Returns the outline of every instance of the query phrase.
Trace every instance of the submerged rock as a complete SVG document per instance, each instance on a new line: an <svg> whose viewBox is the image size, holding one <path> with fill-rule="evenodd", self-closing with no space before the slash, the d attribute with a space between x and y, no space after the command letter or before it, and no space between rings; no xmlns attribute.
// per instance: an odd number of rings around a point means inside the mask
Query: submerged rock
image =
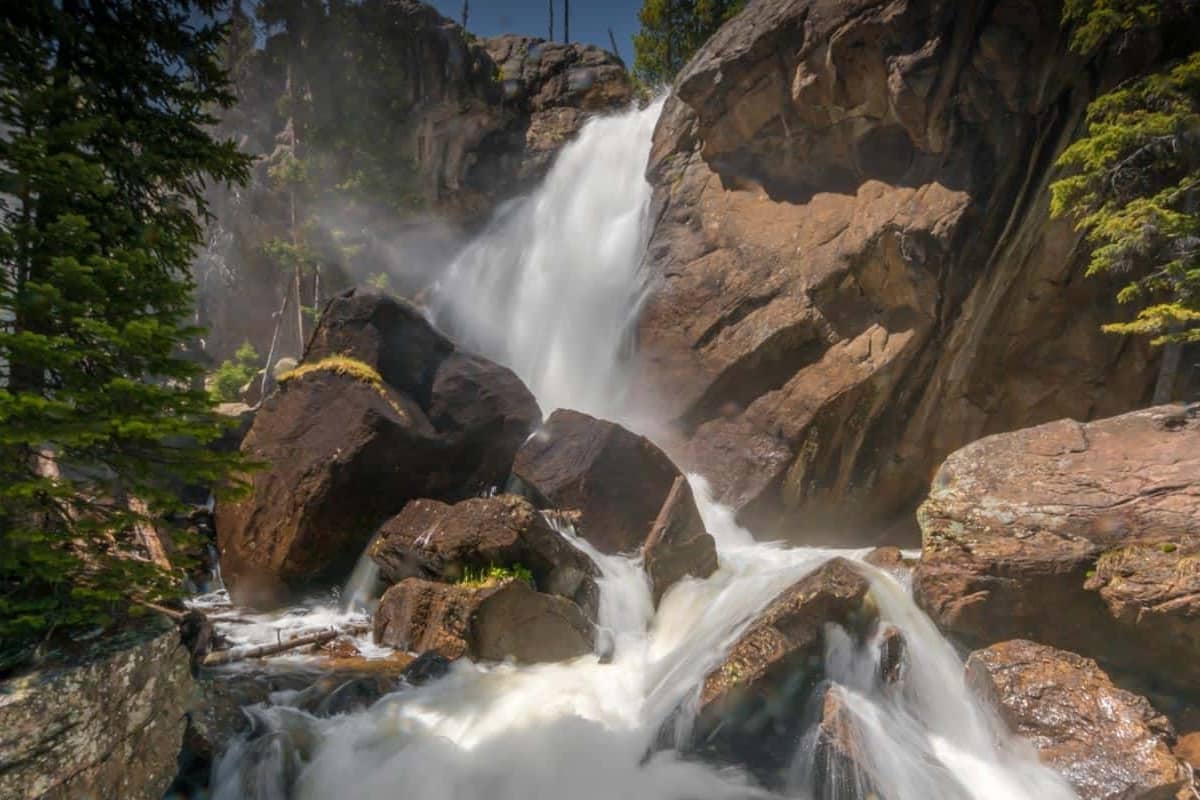
<svg viewBox="0 0 1200 800"><path fill-rule="evenodd" d="M264 403L242 445L243 453L267 467L250 475L250 497L217 505L217 532L223 575L235 603L262 607L277 605L297 590L343 580L379 524L419 496L459 500L505 482L515 450L540 421L540 411L528 390L509 370L458 350L429 324L414 306L381 293L353 289L329 302L301 367L283 377L279 388Z"/></svg>
<svg viewBox="0 0 1200 800"><path fill-rule="evenodd" d="M1200 689L1200 407L1165 406L1083 424L1067 420L985 438L954 453L941 468L919 516L924 538L922 558L913 578L916 598L943 630L977 646L1020 637L1060 646L1176 687Z"/></svg>
<svg viewBox="0 0 1200 800"><path fill-rule="evenodd" d="M386 581L395 583L410 577L452 582L461 579L468 570L485 571L491 566L508 567L519 564L531 572L536 585L541 591L565 597L578 604L589 618L595 620L600 594L595 580L600 573L593 561L559 534L526 499L512 495L498 496L468 499L453 505L425 499L411 501L400 514L384 523L369 553Z"/></svg>
<svg viewBox="0 0 1200 800"><path fill-rule="evenodd" d="M193 686L188 655L173 625L155 622L133 631L104 640L81 662L38 670L0 682L0 797L13 800L38 798L69 800L76 798L120 798L124 800L161 800L174 778L185 727L185 713Z"/></svg>
<svg viewBox="0 0 1200 800"><path fill-rule="evenodd" d="M706 677L701 692L695 731L695 747L720 759L746 766L758 774L776 778L793 757L810 694L823 678L826 625L835 624L861 636L871 626L876 612L868 601L869 583L850 562L836 557L780 594L733 645L721 664Z"/></svg>
<svg viewBox="0 0 1200 800"><path fill-rule="evenodd" d="M996 706L1011 728L1033 744L1042 760L1066 777L1082 800L1171 800L1191 782L1189 769L1171 753L1169 742L1175 738L1170 723L1144 698L1116 687L1092 659L1028 641L1012 640L972 653L967 663L968 680L981 695Z"/></svg>
<svg viewBox="0 0 1200 800"><path fill-rule="evenodd" d="M564 598L537 592L522 580L512 578L485 585L445 584L409 577L388 589L381 599L374 620L374 634L376 642L412 652L434 652L450 660L465 656L477 661L499 661L511 658L521 664L560 661L592 652L595 631L578 606Z"/></svg>

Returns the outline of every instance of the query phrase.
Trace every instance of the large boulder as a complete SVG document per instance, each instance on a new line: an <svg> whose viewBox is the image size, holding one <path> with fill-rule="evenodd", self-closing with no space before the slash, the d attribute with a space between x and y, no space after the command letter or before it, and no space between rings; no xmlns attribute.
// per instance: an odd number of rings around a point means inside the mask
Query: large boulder
<svg viewBox="0 0 1200 800"><path fill-rule="evenodd" d="M655 602L683 576L707 577L718 568L715 542L706 531L689 484L668 456L649 440L613 423L571 410L555 410L543 427L520 448L513 463L513 477L543 505L578 512L576 524L577 533L604 554L643 552Z"/></svg>
<svg viewBox="0 0 1200 800"><path fill-rule="evenodd" d="M596 580L600 572L592 560L558 533L526 499L509 494L490 497L469 499L453 505L425 499L411 501L401 513L384 523L369 553L384 579L394 583L412 577L451 582L462 579L469 571L482 572L493 566L510 568L517 564L529 570L539 590L567 598L579 605L591 620L596 618L600 593Z"/></svg>
<svg viewBox="0 0 1200 800"><path fill-rule="evenodd" d="M1070 220L1049 218L1049 191L1055 158L1078 132L1093 94L1191 45L1198 21L1194 10L1155 31L1130 33L1123 46L1087 64L1070 50L1060 3L1029 0L759 0L724 25L682 71L656 130L648 174L654 186L654 222L646 262L652 280L638 328L642 385L686 441L673 456L709 477L717 500L739 509L740 518L768 537L827 543L913 542L916 531L888 524L911 516L936 465L953 450L983 435L1065 417L1099 417L1135 409L1151 395L1157 356L1144 344L1106 335L1100 325L1130 314L1114 300L1121 278L1085 277L1087 257Z"/></svg>
<svg viewBox="0 0 1200 800"><path fill-rule="evenodd" d="M131 800L161 800L174 778L186 723L185 714L193 687L188 655L173 624L151 624L99 642L81 662L45 668L0 682L0 750L4 760L0 772L0 796L13 799L74 800L78 798L119 798Z"/></svg>
<svg viewBox="0 0 1200 800"><path fill-rule="evenodd" d="M925 549L914 576L915 597L943 630L975 646L1016 638L1027 638L1072 650L1173 686L1196 690L1200 683L1200 407L1163 406L1085 424L1066 420L982 439L950 455L935 477L929 497L919 511Z"/></svg>
<svg viewBox="0 0 1200 800"><path fill-rule="evenodd" d="M695 729L696 747L723 760L741 764L762 775L776 777L795 755L795 747L811 692L822 681L826 625L837 624L861 640L875 621L875 610L868 601L869 582L849 561L835 557L783 592L762 612L732 646L720 665L706 676L701 692Z"/></svg>
<svg viewBox="0 0 1200 800"><path fill-rule="evenodd" d="M378 643L413 652L432 651L450 660L465 656L477 661L497 661L511 658L520 663L554 662L591 653L594 643L594 628L576 604L562 597L537 592L523 580L512 578L477 585L437 583L416 578L409 578L389 588L381 598L374 620L374 636Z"/></svg>
<svg viewBox="0 0 1200 800"><path fill-rule="evenodd" d="M223 575L235 602L257 606L277 604L295 591L344 579L378 525L417 497L457 499L478 494L505 482L516 449L540 421L540 412L531 394L509 370L457 350L452 342L433 329L415 307L382 293L352 290L330 301L301 366L282 377L279 389L264 401L242 446L243 453L266 467L250 475L251 492L245 499L217 504L217 532Z"/></svg>
<svg viewBox="0 0 1200 800"><path fill-rule="evenodd" d="M671 460L647 438L631 433L619 425L572 410L555 410L540 430L523 445L513 461L513 475L541 501L556 508L580 511L579 534L603 553L633 553L641 548L675 480L681 474ZM694 501L684 507L688 527L704 528Z"/></svg>
<svg viewBox="0 0 1200 800"><path fill-rule="evenodd" d="M1028 641L1012 640L972 653L967 663L968 680L978 692L995 705L1012 729L1035 746L1042 760L1068 779L1082 800L1172 800L1191 783L1190 770L1172 754L1169 745L1175 736L1169 722L1144 698L1116 687L1092 659Z"/></svg>

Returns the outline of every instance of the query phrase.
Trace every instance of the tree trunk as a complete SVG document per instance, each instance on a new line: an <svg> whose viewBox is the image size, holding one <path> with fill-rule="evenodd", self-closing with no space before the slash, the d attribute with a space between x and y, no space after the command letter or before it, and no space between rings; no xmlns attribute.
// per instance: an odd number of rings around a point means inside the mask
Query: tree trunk
<svg viewBox="0 0 1200 800"><path fill-rule="evenodd" d="M564 0L563 27L564 34L563 41L568 44L571 42L569 31L569 4L570 0Z"/></svg>
<svg viewBox="0 0 1200 800"><path fill-rule="evenodd" d="M1171 402L1173 395L1173 391L1181 361L1183 346L1179 343L1174 342L1165 344L1152 402L1155 406Z"/></svg>
<svg viewBox="0 0 1200 800"><path fill-rule="evenodd" d="M617 59L622 61L612 28L610 27L608 31L613 54Z"/></svg>
<svg viewBox="0 0 1200 800"><path fill-rule="evenodd" d="M549 0L549 16L548 37L548 41L554 41L554 0Z"/></svg>

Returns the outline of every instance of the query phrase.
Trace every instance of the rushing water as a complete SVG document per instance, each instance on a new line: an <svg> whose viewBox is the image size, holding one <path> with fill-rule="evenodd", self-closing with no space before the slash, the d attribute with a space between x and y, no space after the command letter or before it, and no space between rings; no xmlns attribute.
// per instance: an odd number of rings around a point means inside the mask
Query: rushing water
<svg viewBox="0 0 1200 800"><path fill-rule="evenodd" d="M296 797L305 800L415 797L424 800L710 800L772 796L739 771L706 764L661 744L664 725L672 724L682 742L704 678L746 626L778 593L835 555L860 560L864 551L785 547L757 542L711 499L703 478L691 476L704 521L717 542L721 568L707 580L682 580L654 608L640 560L601 554L566 529L563 534L591 556L602 571L599 646L611 659L590 655L559 664L527 666L457 662L443 679L387 696L365 712L319 719L282 704L254 710L263 738L235 744L217 766L213 788L220 799ZM540 191L505 212L452 266L437 293L436 317L472 346L508 364L531 385L545 410L569 406L612 418L627 419L621 344L642 292L638 271L644 244L649 190L642 176L658 106L593 122L562 152ZM879 680L878 648L830 630L825 672L844 703L857 759L886 800L1063 800L1074 795L969 692L958 655L913 603L902 580L863 564L883 623L901 630L907 645L905 670L897 685ZM830 800L854 799L854 775L837 785L814 786L814 745L809 736L799 741L790 770L781 782L788 797ZM358 613L374 577L367 568L353 580L345 614Z"/></svg>

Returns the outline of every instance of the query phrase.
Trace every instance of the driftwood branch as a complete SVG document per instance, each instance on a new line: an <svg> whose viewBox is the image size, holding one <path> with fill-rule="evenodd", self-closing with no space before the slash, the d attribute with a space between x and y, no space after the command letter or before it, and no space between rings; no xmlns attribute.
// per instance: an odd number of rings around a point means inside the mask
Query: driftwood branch
<svg viewBox="0 0 1200 800"><path fill-rule="evenodd" d="M296 637L276 643L243 648L234 648L212 652L206 655L201 662L203 666L215 666L243 661L247 659L264 657L285 652L307 645L322 644L343 635L363 633L370 629L366 624L337 629L332 628Z"/></svg>
<svg viewBox="0 0 1200 800"><path fill-rule="evenodd" d="M677 512L685 496L686 478L677 475L660 509L645 543L645 549L652 549L664 540L669 541L675 521Z"/></svg>

